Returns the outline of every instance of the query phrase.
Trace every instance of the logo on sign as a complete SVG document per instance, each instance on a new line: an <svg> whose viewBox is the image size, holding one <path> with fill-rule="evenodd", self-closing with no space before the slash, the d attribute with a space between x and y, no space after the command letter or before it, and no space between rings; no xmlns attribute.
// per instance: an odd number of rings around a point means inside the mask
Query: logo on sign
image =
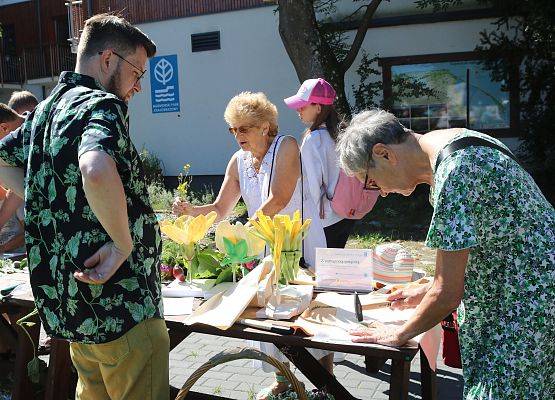
<svg viewBox="0 0 555 400"><path fill-rule="evenodd" d="M153 79L152 82L152 113L173 112L180 111L178 78L177 67L177 55L156 57L151 60L151 67Z"/></svg>

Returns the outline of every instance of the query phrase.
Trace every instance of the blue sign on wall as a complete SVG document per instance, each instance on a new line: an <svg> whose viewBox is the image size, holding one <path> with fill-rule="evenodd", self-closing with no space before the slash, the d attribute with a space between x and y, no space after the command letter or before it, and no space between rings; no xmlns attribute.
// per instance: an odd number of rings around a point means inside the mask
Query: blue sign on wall
<svg viewBox="0 0 555 400"><path fill-rule="evenodd" d="M180 107L178 73L177 55L171 55L154 57L150 59L152 113L176 112L180 112Z"/></svg>

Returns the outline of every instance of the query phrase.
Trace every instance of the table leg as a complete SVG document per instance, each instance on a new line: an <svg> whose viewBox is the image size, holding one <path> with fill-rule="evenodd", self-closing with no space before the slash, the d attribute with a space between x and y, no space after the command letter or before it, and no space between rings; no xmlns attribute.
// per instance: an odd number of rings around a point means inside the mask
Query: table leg
<svg viewBox="0 0 555 400"><path fill-rule="evenodd" d="M45 400L66 400L74 390L76 382L76 376L73 372L69 349L69 342L65 340L52 338L47 379L45 391Z"/></svg>
<svg viewBox="0 0 555 400"><path fill-rule="evenodd" d="M334 375L330 374L305 348L301 347L280 345L276 344L276 345L297 368L319 389L324 389L331 394L337 399L346 400L356 400L337 380Z"/></svg>
<svg viewBox="0 0 555 400"><path fill-rule="evenodd" d="M26 400L34 398L34 386L30 380L27 373L27 365L33 358L34 352L37 348L40 334L40 320L37 314L26 321L30 322L35 324L32 326L25 326L26 334L19 325L15 324L15 329L17 333L17 345L14 376L14 386L12 390L12 400ZM29 334L33 342L32 344L27 334ZM20 314L19 319L27 314Z"/></svg>
<svg viewBox="0 0 555 400"><path fill-rule="evenodd" d="M404 359L393 359L391 368L390 389L389 400L408 400L408 390L410 374L410 368L411 360Z"/></svg>
<svg viewBox="0 0 555 400"><path fill-rule="evenodd" d="M434 400L437 398L436 375L436 371L432 370L426 356L425 355L421 348L420 350L421 377L421 392L423 400Z"/></svg>
<svg viewBox="0 0 555 400"><path fill-rule="evenodd" d="M182 324L179 325L179 329L173 329L173 323L166 321L166 324L168 328L168 332L170 340L170 351L174 349L178 345L192 333L192 331Z"/></svg>
<svg viewBox="0 0 555 400"><path fill-rule="evenodd" d="M378 373L385 363L386 363L387 359L383 358L375 357L365 356L365 366L366 372L371 373Z"/></svg>
<svg viewBox="0 0 555 400"><path fill-rule="evenodd" d="M4 316L0 314L0 344L5 348L3 349L8 349L12 351L12 352L16 350L17 344L17 334L15 330L12 326Z"/></svg>

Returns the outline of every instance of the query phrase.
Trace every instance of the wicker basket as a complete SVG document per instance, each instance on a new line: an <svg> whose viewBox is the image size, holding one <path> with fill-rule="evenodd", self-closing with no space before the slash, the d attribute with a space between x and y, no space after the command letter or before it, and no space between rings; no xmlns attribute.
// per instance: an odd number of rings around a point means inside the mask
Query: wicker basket
<svg viewBox="0 0 555 400"><path fill-rule="evenodd" d="M275 367L291 384L293 389L298 396L298 400L308 400L306 393L303 386L285 364L269 356L258 350L251 348L234 348L236 349L226 350L214 356L195 371L184 384L182 388L177 395L176 400L184 400L192 387L198 379L208 371L217 365L240 359L251 359L263 361Z"/></svg>

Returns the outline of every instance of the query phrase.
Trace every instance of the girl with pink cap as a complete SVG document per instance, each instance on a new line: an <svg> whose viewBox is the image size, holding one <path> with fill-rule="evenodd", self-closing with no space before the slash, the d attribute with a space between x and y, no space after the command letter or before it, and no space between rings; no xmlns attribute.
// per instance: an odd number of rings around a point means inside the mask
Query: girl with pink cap
<svg viewBox="0 0 555 400"><path fill-rule="evenodd" d="M296 94L283 100L288 107L297 111L302 122L309 126L304 134L301 149L303 171L303 177L305 184L305 191L309 193L316 204L324 230L328 248L344 248L354 225L355 220L342 217L336 213L332 207L331 202L340 174L340 170L335 146L338 132L339 118L333 104L337 93L328 82L321 78L305 80Z"/></svg>

